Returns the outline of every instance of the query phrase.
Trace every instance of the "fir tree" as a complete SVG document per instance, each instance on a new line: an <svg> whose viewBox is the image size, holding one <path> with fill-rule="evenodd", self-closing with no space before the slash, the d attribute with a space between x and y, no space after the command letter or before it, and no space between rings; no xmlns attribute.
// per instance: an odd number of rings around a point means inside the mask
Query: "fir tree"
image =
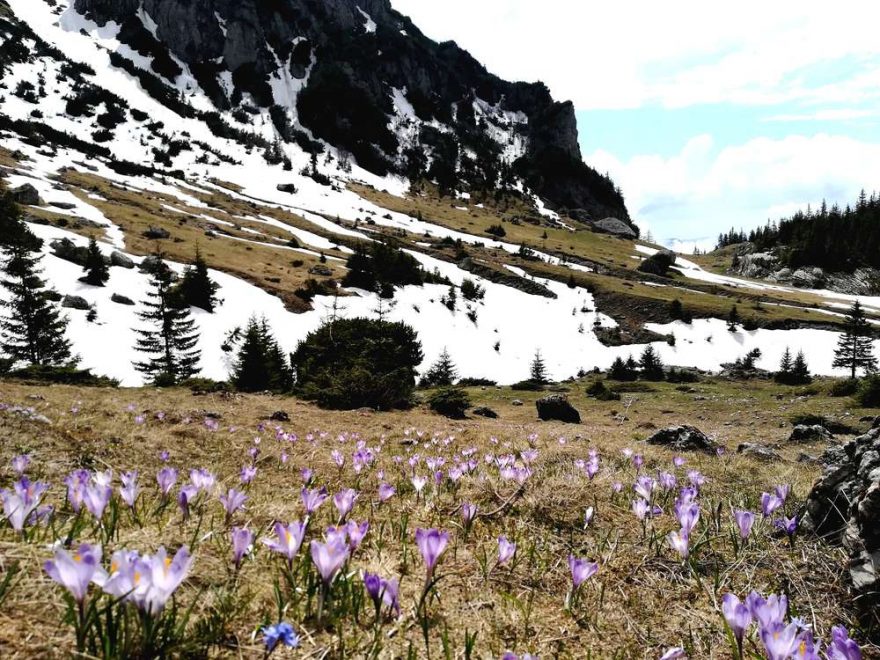
<svg viewBox="0 0 880 660"><path fill-rule="evenodd" d="M546 367L539 349L536 352L530 367L530 380L537 384L543 385L547 383L548 379L546 371Z"/></svg>
<svg viewBox="0 0 880 660"><path fill-rule="evenodd" d="M652 346L648 345L645 349L641 356L639 364L641 371L641 376L644 380L653 381L662 381L664 378L663 362Z"/></svg>
<svg viewBox="0 0 880 660"><path fill-rule="evenodd" d="M877 361L873 354L873 346L867 321L863 309L857 299L847 314L844 332L839 339L834 358L833 367L849 369L851 373L851 378L855 379L858 370L862 369L867 373L873 372L877 367Z"/></svg>
<svg viewBox="0 0 880 660"><path fill-rule="evenodd" d="M138 339L134 349L147 355L147 360L134 363L135 368L155 385L172 385L197 374L201 351L197 348L198 331L187 306L182 306L172 287L172 273L158 254L159 260L151 278L152 291L147 294L149 298L143 302L145 310L138 313L139 318L154 327L147 330L137 329Z"/></svg>
<svg viewBox="0 0 880 660"><path fill-rule="evenodd" d="M437 360L423 376L420 384L424 387L452 386L458 377L457 370L445 346Z"/></svg>
<svg viewBox="0 0 880 660"><path fill-rule="evenodd" d="M638 375L634 363L630 357L630 361L626 362L619 356L613 361L608 373L608 378L612 380L624 382L635 381Z"/></svg>
<svg viewBox="0 0 880 660"><path fill-rule="evenodd" d="M6 194L0 201L0 248L4 278L1 284L9 293L0 305L8 311L0 320L0 350L14 363L23 362L38 366L58 366L75 362L71 358L70 343L65 336L67 321L50 299L51 294L39 274L39 257L32 254L42 246L42 241L32 234L23 221L20 210L10 194Z"/></svg>
<svg viewBox="0 0 880 660"><path fill-rule="evenodd" d="M92 236L89 241L88 250L85 263L83 269L86 274L80 280L90 285L103 287L109 279L110 275L108 266L98 246L96 239Z"/></svg>
<svg viewBox="0 0 880 660"><path fill-rule="evenodd" d="M186 305L199 308L212 314L218 302L216 294L220 286L210 279L207 262L203 258L197 244L194 261L186 269L180 283L176 288L182 302Z"/></svg>
<svg viewBox="0 0 880 660"><path fill-rule="evenodd" d="M237 389L247 392L271 391L282 392L289 391L293 385L293 376L288 360L272 334L265 317L259 320L252 316L244 333L242 344L235 362L232 380Z"/></svg>
<svg viewBox="0 0 880 660"><path fill-rule="evenodd" d="M780 361L779 369L774 377L778 383L787 384L790 382L793 370L793 361L790 349L787 346Z"/></svg>
<svg viewBox="0 0 880 660"><path fill-rule="evenodd" d="M803 351L799 351L794 361L792 368L792 378L795 384L807 384L813 381Z"/></svg>
<svg viewBox="0 0 880 660"><path fill-rule="evenodd" d="M727 320L728 324L728 329L732 332L736 330L737 326L740 322L740 318L738 310L736 305L733 305L729 311Z"/></svg>

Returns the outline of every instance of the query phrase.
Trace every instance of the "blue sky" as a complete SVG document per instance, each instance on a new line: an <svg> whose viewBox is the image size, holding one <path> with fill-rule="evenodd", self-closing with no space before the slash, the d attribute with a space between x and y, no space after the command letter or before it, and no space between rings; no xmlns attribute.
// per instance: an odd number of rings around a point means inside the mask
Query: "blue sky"
<svg viewBox="0 0 880 660"><path fill-rule="evenodd" d="M605 3L558 0L446 0L442 4L417 0L392 0L393 7L411 16L427 35L439 40L452 39L469 50L493 72L505 78L545 82L558 100L571 99L576 106L583 158L599 171L608 172L624 191L631 216L657 239L690 250L695 242L703 248L730 226L749 228L823 199L844 204L855 199L860 189L880 189L880 44L875 27L880 24L880 3L846 0L831 4L820 0L777 0L772 3L744 0L726 7L700 0L672 0L662 3L627 0Z"/></svg>

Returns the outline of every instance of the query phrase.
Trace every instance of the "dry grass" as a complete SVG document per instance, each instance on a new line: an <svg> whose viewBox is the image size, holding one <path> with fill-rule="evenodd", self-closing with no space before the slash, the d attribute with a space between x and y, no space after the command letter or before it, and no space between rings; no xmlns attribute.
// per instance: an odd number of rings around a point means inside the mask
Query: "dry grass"
<svg viewBox="0 0 880 660"><path fill-rule="evenodd" d="M672 452L643 443L652 426L692 422L732 449L739 441L784 442L789 415L806 411L852 420L860 415L837 400L762 383L741 384L712 380L685 392L665 383L607 404L585 399L581 384L569 384L569 396L582 413L585 423L575 426L536 423L533 402L538 394L491 388L470 390L476 403L493 406L501 419L451 422L420 409L396 413L326 412L294 399L263 396L194 396L186 391L83 389L3 383L3 402L32 405L54 422L46 427L0 411L0 466L20 451L32 452L38 477L52 483L51 501L62 507L61 479L74 467L140 469L146 498L153 498L160 450L169 450L175 467L209 467L226 486L234 485L259 422L278 409L290 414L292 422L280 425L300 438L296 443L277 443L271 430L263 433L258 477L250 488L247 510L234 520L264 535L273 521L301 519L299 467L310 466L331 494L346 486L363 491L352 517L371 520L370 534L351 562L350 571L377 570L385 576L402 575L402 619L384 624L380 657L426 656L414 609L422 579L412 535L416 527L434 526L451 531L453 540L441 565L440 600L431 603L431 656L443 656L441 633L447 630L453 655L461 658L466 631L477 633L475 658L499 657L507 649L561 658L656 658L668 646L685 645L692 658L730 657L717 604L728 589L743 595L749 589L788 592L795 611L825 637L834 623L855 626L850 597L842 582L843 558L838 550L801 538L793 551L763 528L756 533L757 542L735 557L729 539L729 506L756 507L759 494L779 483L792 483L795 502L804 498L819 468L795 461L799 452L819 453L821 446L782 447L783 462L761 463L729 453L724 458L689 453L687 468L697 468L710 479L704 490L701 528L708 540L697 558L699 580L684 569L661 537L674 526L668 514L658 519L647 540L630 510L633 469L619 451L628 446L645 456L647 470L671 469ZM43 543L18 544L8 528L0 528L0 567L19 560L23 574L0 609L0 655L7 658L67 656L72 643L70 628L58 625L63 610L59 589L42 574L39 563L50 554ZM142 528L125 523L113 545L149 551L162 544L173 548L199 537L194 568L179 597L186 605L196 600L195 621L207 619L229 582L229 549L219 503L210 501L203 521L183 523L176 511ZM532 443L539 451L534 474L523 490L496 478L464 477L457 492L447 487L419 501L391 458L396 454L446 455L474 446L481 464L484 452L499 454L526 449ZM260 657L254 628L273 615L272 583L278 567L261 547L242 569L236 604L241 610L229 623L223 643L208 649L213 657ZM358 624L349 617L332 631L292 610L288 616L304 637L298 657L364 657L372 639L372 613ZM355 433L373 447L384 443L377 465L399 492L383 507L376 506L376 473L337 469L328 455L336 447L350 458L356 441L336 439L342 433ZM562 609L569 581L566 559L569 552L600 561L600 571L585 588L582 607L573 616ZM499 533L516 540L519 548L515 566L482 575L479 558L495 556ZM575 472L573 460L586 457L589 447L599 450L603 468L592 483ZM482 514L466 539L455 511L462 501L474 501ZM209 432L201 423L206 411L221 414L221 431ZM332 505L326 502L309 532L331 522ZM125 407L132 402L150 421L137 427ZM424 432L419 448L403 444L408 428ZM586 532L581 520L586 506L596 506L596 520ZM719 531L710 520L719 503L723 512ZM428 444L432 438L454 438L448 447ZM620 479L627 488L615 497L610 485ZM283 448L291 454L287 466L278 461Z"/></svg>

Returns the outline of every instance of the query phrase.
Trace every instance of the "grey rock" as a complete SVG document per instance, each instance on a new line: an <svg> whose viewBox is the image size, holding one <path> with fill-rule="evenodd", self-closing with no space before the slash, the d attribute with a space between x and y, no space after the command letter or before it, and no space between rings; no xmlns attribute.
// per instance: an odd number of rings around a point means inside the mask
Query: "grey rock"
<svg viewBox="0 0 880 660"><path fill-rule="evenodd" d="M613 217L608 217L593 223L594 229L600 232L622 237L627 238L637 238L638 234L634 231L632 227L623 221Z"/></svg>
<svg viewBox="0 0 880 660"><path fill-rule="evenodd" d="M713 454L716 450L716 444L700 430L693 426L683 425L666 428L658 431L648 438L648 444L661 445L677 451L702 451Z"/></svg>
<svg viewBox="0 0 880 660"><path fill-rule="evenodd" d="M551 394L536 401L536 406L539 417L542 421L559 421L567 423L580 423L580 414L571 404L565 395L557 394Z"/></svg>
<svg viewBox="0 0 880 660"><path fill-rule="evenodd" d="M520 407L524 405L523 401L519 400L520 399L515 399L511 401L511 405L515 407Z"/></svg>
<svg viewBox="0 0 880 660"><path fill-rule="evenodd" d="M327 277L332 276L333 272L330 268L322 264L316 264L315 266L311 267L308 271L310 274L323 276Z"/></svg>
<svg viewBox="0 0 880 660"><path fill-rule="evenodd" d="M171 236L170 232L163 228L150 226L147 230L143 232L143 237L153 240L160 240L169 239Z"/></svg>
<svg viewBox="0 0 880 660"><path fill-rule="evenodd" d="M753 253L743 255L737 259L733 270L737 273L746 277L755 278L764 278L769 276L777 269L778 261L775 256L769 253Z"/></svg>
<svg viewBox="0 0 880 660"><path fill-rule="evenodd" d="M27 206L28 205L34 205L38 206L42 205L42 200L40 199L38 190L32 185L28 183L26 183L10 190L14 200L19 204Z"/></svg>
<svg viewBox="0 0 880 660"><path fill-rule="evenodd" d="M129 269L133 269L135 266L135 262L126 255L119 251L113 251L110 256L110 264L113 266Z"/></svg>
<svg viewBox="0 0 880 660"><path fill-rule="evenodd" d="M90 310L91 306L86 299L79 296L69 295L65 295L61 303L61 307L84 311Z"/></svg>
<svg viewBox="0 0 880 660"><path fill-rule="evenodd" d="M499 417L495 411L488 407L483 406L476 408L472 411L474 415L480 416L485 418L496 419Z"/></svg>
<svg viewBox="0 0 880 660"><path fill-rule="evenodd" d="M296 194L298 191L294 184L279 184L275 187L279 192L283 192L291 194Z"/></svg>
<svg viewBox="0 0 880 660"><path fill-rule="evenodd" d="M129 298L123 295L115 293L111 295L111 301L118 304L132 306L136 303Z"/></svg>
<svg viewBox="0 0 880 660"><path fill-rule="evenodd" d="M788 440L791 443L803 443L823 441L829 441L833 439L833 435L824 427L820 425L796 425L793 429Z"/></svg>
<svg viewBox="0 0 880 660"><path fill-rule="evenodd" d="M67 238L53 240L50 244L54 255L59 258L76 264L82 266L85 264L88 256L88 250L85 246L80 247L75 245L71 240Z"/></svg>
<svg viewBox="0 0 880 660"><path fill-rule="evenodd" d="M777 451L768 446L756 443L740 443L737 448L737 453L765 461L777 461L782 459Z"/></svg>
<svg viewBox="0 0 880 660"><path fill-rule="evenodd" d="M76 208L76 204L67 202L56 201L48 200L48 205L65 210L71 210Z"/></svg>
<svg viewBox="0 0 880 660"><path fill-rule="evenodd" d="M276 411L268 418L272 421L281 422L289 422L290 418L289 414L283 411Z"/></svg>

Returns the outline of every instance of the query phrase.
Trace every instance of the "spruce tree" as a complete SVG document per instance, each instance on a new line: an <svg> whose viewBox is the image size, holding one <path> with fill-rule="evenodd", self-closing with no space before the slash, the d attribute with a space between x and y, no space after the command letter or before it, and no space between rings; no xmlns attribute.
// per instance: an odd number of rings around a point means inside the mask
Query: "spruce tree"
<svg viewBox="0 0 880 660"><path fill-rule="evenodd" d="M71 346L66 336L67 321L51 300L51 294L39 274L39 257L32 254L41 248L42 242L25 225L19 207L8 193L0 199L0 247L4 277L2 284L9 294L0 305L8 311L0 320L0 350L14 363L23 362L37 366L57 366L75 363L71 358Z"/></svg>
<svg viewBox="0 0 880 660"><path fill-rule="evenodd" d="M813 381L803 351L799 351L792 365L792 379L794 384L807 384Z"/></svg>
<svg viewBox="0 0 880 660"><path fill-rule="evenodd" d="M249 321L234 367L233 382L237 389L248 392L270 391L281 392L289 391L293 385L293 376L288 360L272 334L266 319L258 320L253 316Z"/></svg>
<svg viewBox="0 0 880 660"><path fill-rule="evenodd" d="M737 326L740 322L740 318L738 310L736 306L737 305L733 305L728 314L727 323L728 321L728 329L732 332L736 330Z"/></svg>
<svg viewBox="0 0 880 660"><path fill-rule="evenodd" d="M790 384L793 371L793 361L789 347L786 348L781 359L779 369L773 378L779 383L784 384Z"/></svg>
<svg viewBox="0 0 880 660"><path fill-rule="evenodd" d="M425 387L452 386L458 377L457 370L445 346L437 360L430 368L422 378L420 384Z"/></svg>
<svg viewBox="0 0 880 660"><path fill-rule="evenodd" d="M95 237L91 236L89 241L88 250L85 263L83 269L86 274L80 280L92 286L104 286L110 277L109 268L99 248Z"/></svg>
<svg viewBox="0 0 880 660"><path fill-rule="evenodd" d="M631 357L626 363L619 355L614 361L611 366L608 373L608 378L612 380L624 382L635 381L637 378L637 371L636 366Z"/></svg>
<svg viewBox="0 0 880 660"><path fill-rule="evenodd" d="M220 287L209 276L207 263L204 259L197 244L194 260L186 269L180 283L176 288L182 302L189 306L196 307L212 313L218 302L216 294Z"/></svg>
<svg viewBox="0 0 880 660"><path fill-rule="evenodd" d="M641 369L641 376L644 380L653 381L663 381L665 376L663 368L663 364L661 359L652 346L648 345L642 354L639 365Z"/></svg>
<svg viewBox="0 0 880 660"><path fill-rule="evenodd" d="M546 367L539 349L536 352L530 367L530 380L536 384L543 385L547 383L548 379L546 371Z"/></svg>
<svg viewBox="0 0 880 660"><path fill-rule="evenodd" d="M145 375L150 382L157 385L172 385L196 375L201 354L197 347L198 331L187 306L182 306L172 287L172 272L161 259L161 255L157 255L159 259L151 278L152 291L148 293L148 300L143 301L144 310L138 313L139 318L153 327L149 329L135 329L138 337L135 349L147 356L145 361L133 363L136 369Z"/></svg>
<svg viewBox="0 0 880 660"><path fill-rule="evenodd" d="M844 333L840 336L836 350L833 364L833 368L844 368L850 370L852 379L856 378L857 370L862 369L867 373L873 372L877 367L877 361L873 354L873 345L868 324L863 309L857 299L847 314Z"/></svg>

